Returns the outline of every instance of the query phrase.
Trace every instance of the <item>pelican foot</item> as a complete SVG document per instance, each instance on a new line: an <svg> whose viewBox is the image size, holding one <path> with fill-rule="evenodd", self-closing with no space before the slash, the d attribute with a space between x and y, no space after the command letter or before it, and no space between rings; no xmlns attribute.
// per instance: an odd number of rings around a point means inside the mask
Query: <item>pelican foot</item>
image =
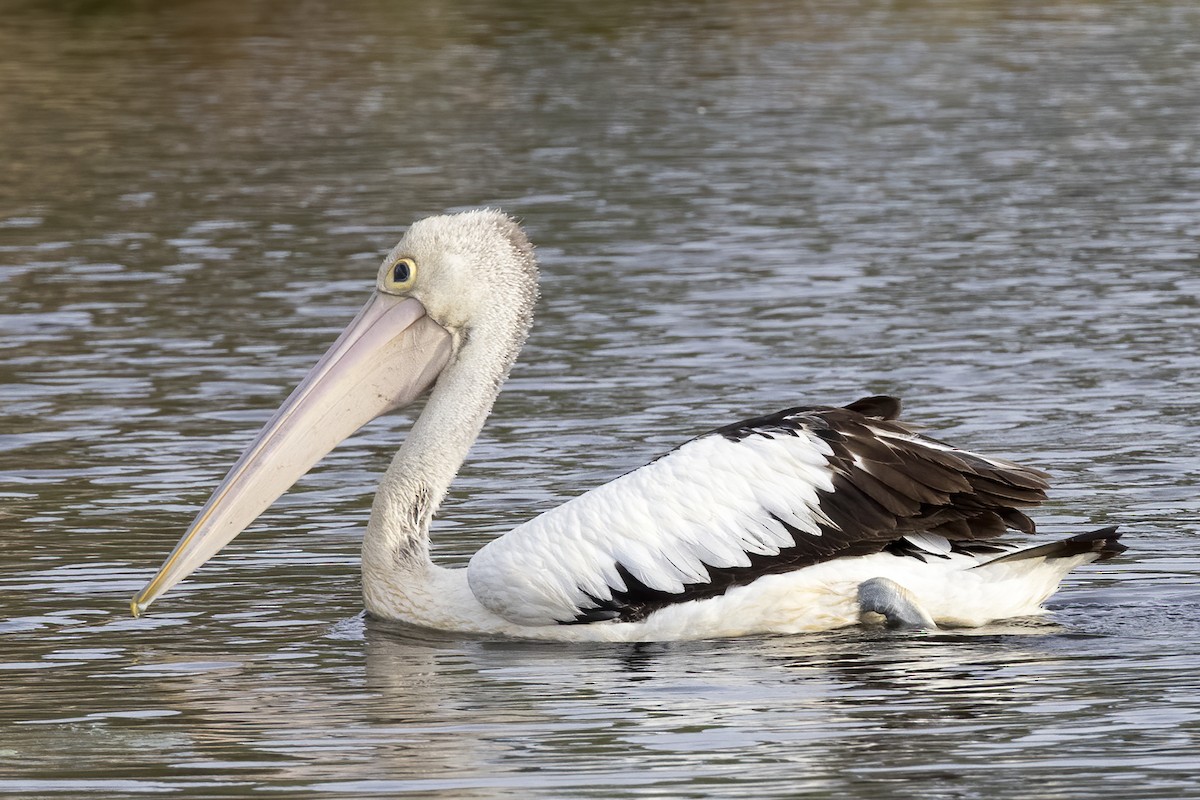
<svg viewBox="0 0 1200 800"><path fill-rule="evenodd" d="M930 616L918 603L911 593L901 585L889 579L878 577L863 582L858 586L857 595L861 615L868 620L868 614L878 614L885 618L887 626L891 628L937 629L937 625Z"/></svg>

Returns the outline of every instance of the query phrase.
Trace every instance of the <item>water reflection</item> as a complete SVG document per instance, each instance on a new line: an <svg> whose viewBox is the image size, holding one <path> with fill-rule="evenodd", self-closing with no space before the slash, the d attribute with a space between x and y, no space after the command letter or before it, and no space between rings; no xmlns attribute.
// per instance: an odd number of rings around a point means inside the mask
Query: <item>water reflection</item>
<svg viewBox="0 0 1200 800"><path fill-rule="evenodd" d="M1199 107L1192 83L1200 19L1190 3L781 3L447 3L354 1L333 7L206 0L164 10L141 3L9 4L0 36L0 398L0 793L20 797L178 793L213 798L263 789L315 796L695 796L1154 797L1194 795L1200 652L1195 434L1199 341L1195 212ZM1123 522L1131 557L1072 577L1047 623L934 637L851 631L814 637L599 648L431 639L358 621L357 545L375 481L408 421L384 419L349 442L153 616L131 621L124 608L236 454L360 304L378 258L408 221L432 212L495 203L524 217L546 269L535 332L436 527L438 556L457 563L495 533L727 419L800 402L837 402L884 390L906 396L910 417L952 439L1051 469L1057 489L1040 522L1045 532Z"/></svg>

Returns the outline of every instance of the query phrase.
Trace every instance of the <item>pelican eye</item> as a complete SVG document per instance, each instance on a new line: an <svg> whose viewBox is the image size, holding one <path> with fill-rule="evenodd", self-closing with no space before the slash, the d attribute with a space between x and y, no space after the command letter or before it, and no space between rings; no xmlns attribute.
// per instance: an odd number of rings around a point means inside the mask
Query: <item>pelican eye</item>
<svg viewBox="0 0 1200 800"><path fill-rule="evenodd" d="M391 269L389 282L391 288L404 289L409 287L412 283L416 274L416 264L411 258L401 258L395 262Z"/></svg>

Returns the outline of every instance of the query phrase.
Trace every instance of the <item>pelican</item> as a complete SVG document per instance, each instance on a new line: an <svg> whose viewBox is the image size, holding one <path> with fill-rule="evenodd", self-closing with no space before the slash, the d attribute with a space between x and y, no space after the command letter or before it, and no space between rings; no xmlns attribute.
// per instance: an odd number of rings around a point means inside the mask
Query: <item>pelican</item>
<svg viewBox="0 0 1200 800"><path fill-rule="evenodd" d="M130 603L135 616L220 551L338 443L383 413L406 406L429 391L428 400L379 484L362 544L362 592L369 615L442 631L551 640L652 641L814 631L867 622L921 628L981 625L996 620L1037 614L1069 569L1123 552L1114 526L1023 549L998 539L1009 529L1032 534L1035 525L1021 510L1045 500L1046 473L930 439L898 420L900 401L880 395L839 407L798 407L735 423L696 437L660 458L531 519L483 546L462 569L434 565L428 552L431 521L483 424L527 335L538 293L534 250L517 222L497 210L478 210L418 220L384 259L369 301L234 464L155 576Z"/></svg>

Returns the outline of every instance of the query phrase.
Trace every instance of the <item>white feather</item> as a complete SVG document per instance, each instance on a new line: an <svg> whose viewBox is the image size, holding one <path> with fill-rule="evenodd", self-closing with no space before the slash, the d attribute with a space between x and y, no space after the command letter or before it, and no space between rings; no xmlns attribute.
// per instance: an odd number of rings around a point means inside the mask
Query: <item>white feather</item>
<svg viewBox="0 0 1200 800"><path fill-rule="evenodd" d="M485 546L472 558L468 568L469 584L485 607L507 619L525 625L548 625L573 619L580 611L579 590L604 600L612 594L599 588L628 589L615 578L617 563L649 588L674 593L711 580L709 568L750 566L749 553L768 557L796 544L788 530L771 516L810 534L818 534L817 488L833 488L828 466L821 470L827 445L806 436L750 437L736 442L714 434L691 441L662 458L545 513ZM526 565L530 551L555 552L556 558L543 562L535 581L529 578ZM539 582L554 588L550 592L538 586Z"/></svg>
<svg viewBox="0 0 1200 800"><path fill-rule="evenodd" d="M942 536L937 534L927 533L911 533L905 535L903 538L924 551L937 555L946 555L950 553L952 548L949 540Z"/></svg>

